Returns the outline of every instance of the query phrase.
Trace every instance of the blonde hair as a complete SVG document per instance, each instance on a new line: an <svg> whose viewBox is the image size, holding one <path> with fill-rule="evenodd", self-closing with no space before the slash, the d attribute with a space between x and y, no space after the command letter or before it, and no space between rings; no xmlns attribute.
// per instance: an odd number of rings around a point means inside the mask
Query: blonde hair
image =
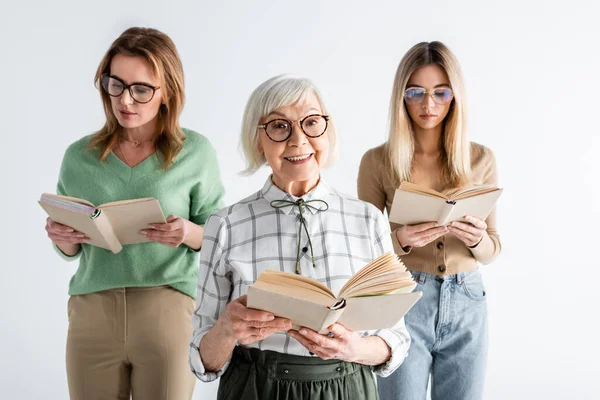
<svg viewBox="0 0 600 400"><path fill-rule="evenodd" d="M442 155L444 179L445 183L455 186L462 186L469 182L471 173L470 162L470 145L467 137L466 120L466 107L464 81L458 61L449 49L440 41L420 43L412 47L401 60L396 72L390 106L389 138L385 145L385 162L388 166L387 170L394 185L399 186L401 182L410 180L415 145L413 126L404 101L404 95L409 79L417 69L432 64L440 66L448 76L454 95L449 111L443 123L443 150Z"/></svg>
<svg viewBox="0 0 600 400"><path fill-rule="evenodd" d="M101 161L106 159L121 133L121 127L112 110L110 96L101 87L102 74L110 73L111 61L115 55L120 54L127 56L141 56L147 60L160 80L160 88L163 102L159 109L159 134L156 140L156 146L163 157L163 167L166 171L182 147L185 135L179 124L179 119L185 100L183 67L177 50L172 40L165 34L155 29L148 28L132 27L123 32L112 44L104 56L95 74L95 83L100 92L106 117L105 125L94 134L87 148L92 149L99 148Z"/></svg>
<svg viewBox="0 0 600 400"><path fill-rule="evenodd" d="M241 133L241 147L245 156L247 167L241 174L251 175L267 162L266 158L259 150L259 132L258 127L260 120L279 108L304 101L313 92L320 104L323 114L329 115L321 94L313 83L307 79L284 74L276 76L264 82L255 89L250 96L244 112ZM329 157L325 167L331 165L337 154L337 133L333 122L330 118L328 125L327 133L330 144Z"/></svg>

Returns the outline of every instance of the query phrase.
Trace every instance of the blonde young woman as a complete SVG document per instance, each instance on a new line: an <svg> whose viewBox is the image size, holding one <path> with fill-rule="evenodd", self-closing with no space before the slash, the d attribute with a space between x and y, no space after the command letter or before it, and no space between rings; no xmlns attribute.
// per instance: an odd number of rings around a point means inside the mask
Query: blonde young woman
<svg viewBox="0 0 600 400"><path fill-rule="evenodd" d="M467 222L454 222L447 226L437 226L434 221L412 226L391 225L394 248L414 276L424 296L405 318L413 343L404 365L388 378L379 380L379 391L382 399L425 400L430 374L432 399L457 400L482 399L483 393L487 348L487 317L486 294L478 268L479 263L488 264L500 253L501 246L496 227L496 215L494 210L485 221L466 215ZM468 185L497 184L495 159L492 150L467 140L464 81L457 60L447 47L440 42L418 43L401 60L396 74L391 102L389 139L386 143L367 152L361 162L358 180L358 193L360 198L389 213L395 189L405 180L446 193Z"/></svg>
<svg viewBox="0 0 600 400"><path fill-rule="evenodd" d="M130 28L117 38L103 58L97 70L95 80L100 90L107 121L102 129L73 143L64 154L57 190L59 194L87 199L95 204L134 198L156 197L167 217L167 223L151 226L140 232L150 239L149 243L126 246L118 254L90 245L84 234L48 219L46 229L59 254L68 260L79 259L79 266L70 283L68 312L69 324L67 343L67 376L71 399L129 399L132 393L134 399L191 399L195 380L188 367L188 341L191 334L191 319L196 291L198 252L203 242L203 226L209 215L222 207L223 190L214 151L207 139L195 132L180 128L179 118L184 102L183 69L176 48L168 36L154 29Z"/></svg>
<svg viewBox="0 0 600 400"><path fill-rule="evenodd" d="M292 330L291 322L268 313L246 308L246 291L267 268L310 276L337 292L353 274L370 261L388 251L393 251L388 225L379 211L368 203L340 194L321 178L321 170L331 162L336 146L336 132L321 96L315 86L307 79L281 75L263 82L250 96L243 119L242 142L250 174L268 163L272 173L257 192L211 216L206 225L205 245L201 251L198 300L193 319L195 328L190 347L190 366L201 381L212 381L220 377L218 400L292 399L331 400L377 399L374 373L387 377L404 361L410 339L403 324L394 329L359 332L350 331L340 324L330 325L331 338L308 329Z"/></svg>

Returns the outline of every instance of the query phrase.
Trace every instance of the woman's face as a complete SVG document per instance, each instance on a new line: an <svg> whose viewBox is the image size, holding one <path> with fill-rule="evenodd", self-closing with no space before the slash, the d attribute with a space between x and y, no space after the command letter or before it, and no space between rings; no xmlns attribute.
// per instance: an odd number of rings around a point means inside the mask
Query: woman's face
<svg viewBox="0 0 600 400"><path fill-rule="evenodd" d="M137 98L145 101L151 94L152 90L142 85L147 85L155 87L160 87L159 79L155 75L149 62L141 56L127 56L118 54L113 57L110 66L110 76L117 79L111 79L108 82L109 90L119 91L122 86L121 80L125 85L138 84L142 84L133 88L134 94ZM140 128L152 121L157 117L162 101L161 89L156 90L152 98L149 102L141 104L133 99L130 93L130 89L126 89L120 96L116 97L110 96L111 102L112 110L119 123L123 128L130 129Z"/></svg>
<svg viewBox="0 0 600 400"><path fill-rule="evenodd" d="M315 94L311 93L303 103L296 103L277 109L261 120L259 124L266 124L273 120L282 119L291 122L292 133L287 140L280 142L273 141L267 134L265 129L259 128L259 149L265 156L273 172L273 179L276 184L285 186L294 182L309 181L318 179L321 169L327 162L329 150L329 139L327 131L318 137L308 137L299 126L300 121L311 114L323 114L321 106ZM311 123L314 127L317 122L311 117L305 121L305 129L310 132Z"/></svg>
<svg viewBox="0 0 600 400"><path fill-rule="evenodd" d="M415 124L423 130L429 130L435 128L443 122L448 113L453 100L444 89L451 89L449 80L445 71L438 64L431 64L418 69L413 73L409 79L406 89L415 95L412 101L405 96L405 102L408 113L414 124ZM426 92L421 101L417 102L422 93L423 88ZM434 97L440 102L447 101L444 105L434 101Z"/></svg>

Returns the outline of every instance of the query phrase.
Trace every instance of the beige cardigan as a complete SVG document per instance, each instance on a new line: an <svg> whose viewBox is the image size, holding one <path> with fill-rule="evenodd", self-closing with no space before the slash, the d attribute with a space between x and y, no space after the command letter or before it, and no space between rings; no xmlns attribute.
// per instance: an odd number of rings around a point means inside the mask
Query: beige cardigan
<svg viewBox="0 0 600 400"><path fill-rule="evenodd" d="M396 231L401 225L390 223L394 248L409 270L435 274L440 276L473 270L477 268L477 262L484 264L490 263L501 251L500 239L496 229L496 210L494 209L486 220L488 228L481 242L473 248L469 248L461 241L452 235L448 234L421 248L401 247L396 236ZM362 200L372 203L383 212L384 208L389 214L396 188L390 181L383 162L384 158L384 144L366 152L361 161L358 178L358 197ZM497 177L495 159L493 152L484 146L471 142L471 157L472 181L473 185L490 184L497 185ZM447 191L452 188L443 188Z"/></svg>

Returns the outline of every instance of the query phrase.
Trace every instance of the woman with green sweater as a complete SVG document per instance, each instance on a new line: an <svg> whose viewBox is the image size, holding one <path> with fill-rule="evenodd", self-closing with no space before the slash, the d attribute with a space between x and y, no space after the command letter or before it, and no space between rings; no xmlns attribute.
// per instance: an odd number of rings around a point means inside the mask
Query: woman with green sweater
<svg viewBox="0 0 600 400"><path fill-rule="evenodd" d="M67 260L79 259L79 266L70 283L68 308L69 324L67 343L67 375L71 399L128 398L153 399L191 399L195 381L188 365L188 342L192 332L191 318L196 294L198 251L202 245L204 223L211 214L222 207L223 192L215 152L207 139L196 132L180 128L178 119L184 103L183 69L176 48L169 37L155 29L129 28L113 43L100 64L95 79L100 90L107 120L102 129L73 143L65 152L58 184L57 194L87 199L95 204L128 199L151 197L158 199L168 223L152 225L142 232L151 242L124 247L118 254L90 245L84 234L48 219L46 229L59 254Z"/></svg>

